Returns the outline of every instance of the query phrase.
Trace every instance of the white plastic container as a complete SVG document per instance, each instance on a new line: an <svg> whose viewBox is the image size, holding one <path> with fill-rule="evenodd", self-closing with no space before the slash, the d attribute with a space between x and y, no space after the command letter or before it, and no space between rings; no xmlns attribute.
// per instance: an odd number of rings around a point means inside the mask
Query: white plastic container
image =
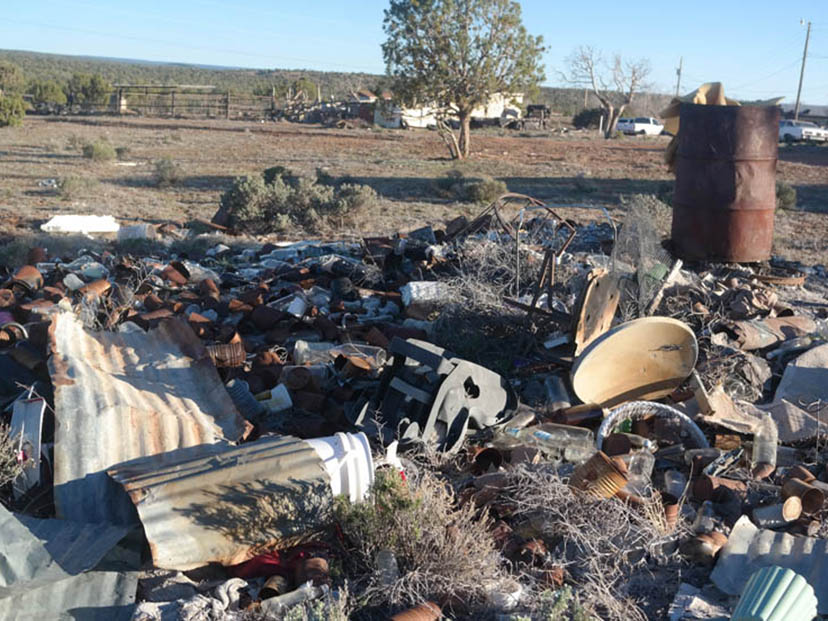
<svg viewBox="0 0 828 621"><path fill-rule="evenodd" d="M117 233L121 226L116 222L113 216L79 215L59 215L53 217L47 222L41 225L41 230L54 233Z"/></svg>
<svg viewBox="0 0 828 621"><path fill-rule="evenodd" d="M351 502L358 502L364 499L374 481L374 465L367 437L361 432L355 434L338 432L333 436L320 438L306 439L305 442L312 447L323 462L326 471L330 478L331 490L334 496L346 495Z"/></svg>
<svg viewBox="0 0 828 621"><path fill-rule="evenodd" d="M400 292L403 304L407 307L413 305L429 305L443 303L449 295L449 288L444 282L434 281L412 281L400 288Z"/></svg>
<svg viewBox="0 0 828 621"><path fill-rule="evenodd" d="M121 227L118 232L118 241L138 239L156 239L158 236L157 229L152 224L146 223L139 224Z"/></svg>
<svg viewBox="0 0 828 621"><path fill-rule="evenodd" d="M279 384L270 391L270 398L262 401L262 405L268 410L273 413L277 413L292 407L293 403L288 390L284 384Z"/></svg>

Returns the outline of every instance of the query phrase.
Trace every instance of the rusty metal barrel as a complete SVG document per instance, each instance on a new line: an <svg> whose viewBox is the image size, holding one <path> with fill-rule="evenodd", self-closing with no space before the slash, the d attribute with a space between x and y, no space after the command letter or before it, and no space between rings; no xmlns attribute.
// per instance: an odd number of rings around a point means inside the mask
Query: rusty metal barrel
<svg viewBox="0 0 828 621"><path fill-rule="evenodd" d="M772 247L776 198L775 181L778 146L778 124L780 113L778 106L715 106L682 103L680 109L680 126L675 164L676 177L673 206L672 238L676 254L686 260L717 260L737 262L755 262L769 259Z"/></svg>

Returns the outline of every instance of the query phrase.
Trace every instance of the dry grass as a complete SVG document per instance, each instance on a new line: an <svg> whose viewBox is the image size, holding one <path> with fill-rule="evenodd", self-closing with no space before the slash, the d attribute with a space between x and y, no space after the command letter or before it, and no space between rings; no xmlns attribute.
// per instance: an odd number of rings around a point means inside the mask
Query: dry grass
<svg viewBox="0 0 828 621"><path fill-rule="evenodd" d="M367 235L410 230L473 210L472 204L436 197L432 183L457 165L445 158L445 148L436 133L424 131L337 130L297 124L232 121L110 117L82 118L30 117L21 128L8 128L0 133L0 150L7 154L0 184L0 217L20 220L21 228L57 213L102 210L120 218L154 221L211 218L222 195L238 174L284 164L302 176L311 176L322 166L335 178L349 177L358 183L370 185L381 197L377 204L361 211L343 224ZM598 208L605 206L616 219L624 216L619 196L639 193L654 194L670 176L664 168L662 151L667 139L606 141L581 133L565 136L538 133L527 137L505 131L475 131L472 155L462 168L469 178L497 177L512 191L532 195L553 204L564 217L583 223L604 219ZM828 223L819 211L824 209L826 148L818 152L780 151L779 178L797 189L799 209L777 212L775 254L810 263L825 263ZM101 185L83 206L57 203L36 183L41 179L74 175L89 176L93 171ZM80 156L81 145L100 140L130 147L129 162L95 163ZM154 188L153 162L168 156L186 171L180 182L170 188ZM578 174L588 178L597 189L587 195L575 187ZM660 234L669 232L669 210L664 225L657 223ZM338 236L344 232L337 221L332 228Z"/></svg>
<svg viewBox="0 0 828 621"><path fill-rule="evenodd" d="M475 506L458 507L454 495L441 480L426 469L404 483L395 471L380 471L367 502L360 504L350 504L345 501L338 501L335 514L345 540L345 573L350 579L350 589L356 605L399 609L426 601L449 602L462 602L467 611L484 610L487 591L503 577L493 539L488 533L491 521L487 515L478 516ZM400 571L397 578L383 576L377 561L377 552L387 549L394 554Z"/></svg>
<svg viewBox="0 0 828 621"><path fill-rule="evenodd" d="M9 432L9 427L5 425L0 425L0 488L4 488L22 473L22 465L19 461L17 448L18 444L11 436Z"/></svg>
<svg viewBox="0 0 828 621"><path fill-rule="evenodd" d="M547 466L520 468L510 472L504 499L515 508L513 519L526 521L541 533L551 553L551 563L565 568L580 605L592 615L602 619L645 620L647 616L641 607L647 595L629 587L634 576L648 571L647 556L660 556L660 548L668 539L666 526L653 507L640 512L616 499L596 500L572 491L555 471Z"/></svg>

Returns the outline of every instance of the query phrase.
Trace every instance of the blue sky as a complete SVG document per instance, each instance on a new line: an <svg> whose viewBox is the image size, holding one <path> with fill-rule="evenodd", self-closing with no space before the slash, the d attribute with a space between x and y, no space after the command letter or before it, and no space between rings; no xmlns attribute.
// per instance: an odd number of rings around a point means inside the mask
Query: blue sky
<svg viewBox="0 0 828 621"><path fill-rule="evenodd" d="M138 4L103 0L39 0L35 2L11 2L0 18L0 48L230 66L384 72L380 48L383 39L382 12L388 1L339 2L332 0L291 1L147 0ZM629 58L649 57L653 68L651 79L656 91L673 92L678 58L683 57L682 91L690 90L703 81L722 80L729 95L754 99L785 95L787 103L795 99L805 32L799 18L813 22L802 100L814 104L828 104L828 0L778 2L733 0L682 2L636 2L523 0L524 22L532 34L542 34L549 49L545 55L547 84L560 84L559 71L565 68L564 58L578 45L590 44L610 55L617 53Z"/></svg>

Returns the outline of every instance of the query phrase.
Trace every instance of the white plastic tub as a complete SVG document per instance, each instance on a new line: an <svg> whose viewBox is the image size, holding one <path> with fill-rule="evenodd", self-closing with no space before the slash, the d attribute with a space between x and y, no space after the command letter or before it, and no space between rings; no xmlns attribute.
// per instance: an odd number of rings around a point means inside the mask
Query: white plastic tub
<svg viewBox="0 0 828 621"><path fill-rule="evenodd" d="M363 500L374 480L374 466L369 443L364 433L360 432L355 434L338 432L333 436L303 440L315 450L322 461L330 479L332 495L346 495L352 503Z"/></svg>

